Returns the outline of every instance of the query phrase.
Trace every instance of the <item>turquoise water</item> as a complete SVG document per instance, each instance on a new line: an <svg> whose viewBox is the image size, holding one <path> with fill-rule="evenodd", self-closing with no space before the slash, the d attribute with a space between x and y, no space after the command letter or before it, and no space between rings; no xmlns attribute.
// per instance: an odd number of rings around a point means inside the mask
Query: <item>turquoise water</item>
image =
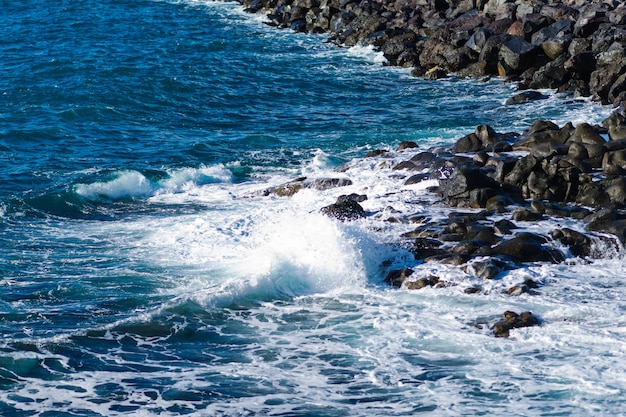
<svg viewBox="0 0 626 417"><path fill-rule="evenodd" d="M275 30L234 4L196 1L40 1L2 2L0 21L5 29L0 45L0 304L0 414L10 416L220 415L309 416L492 415L494 408L510 415L621 414L624 406L624 269L621 253L592 264L529 267L491 284L482 296L468 296L458 287L417 292L389 289L383 282L386 264L407 262L408 254L389 243L403 232L381 224L379 215L346 225L320 216L315 211L346 191L368 193L367 210L382 213L390 206L436 215L436 208L421 202L423 191L415 190L408 201L384 169L354 161L374 148L394 149L402 140L414 140L424 147L447 144L485 122L500 131L523 130L539 117L559 122L601 121L611 110L557 96L530 106L509 107L502 104L516 89L498 79L421 81L404 70L385 67L381 56L366 48L337 48L322 37ZM344 190L304 191L291 198L258 197L259 191L299 176L335 177L334 168L345 163L357 164L345 174L355 183ZM499 340L470 324L477 319L496 317L507 309L531 309L543 318L545 325L520 331L510 340ZM540 296L502 297L500 288L529 276L547 283ZM450 281L467 279L461 271L435 266Z"/></svg>

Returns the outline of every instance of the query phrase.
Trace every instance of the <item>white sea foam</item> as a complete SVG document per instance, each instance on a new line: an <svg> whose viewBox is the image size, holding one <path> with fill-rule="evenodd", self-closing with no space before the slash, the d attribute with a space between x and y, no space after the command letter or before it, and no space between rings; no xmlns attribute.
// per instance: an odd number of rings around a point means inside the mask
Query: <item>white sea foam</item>
<svg viewBox="0 0 626 417"><path fill-rule="evenodd" d="M137 263L150 282L167 301L153 309L133 305L133 293L125 300L122 287L106 294L132 306L108 323L50 339L25 339L43 353L2 351L2 365L20 372L6 377L16 383L0 393L1 402L29 414L68 412L111 416L134 415L317 415L392 416L426 414L446 416L490 414L523 415L619 415L623 413L626 384L624 358L626 342L624 262L622 252L611 252L607 259L585 262L578 260L559 265L537 264L504 273L493 280L480 280L458 267L414 261L410 252L396 245L400 234L416 227L403 221L410 215L422 214L436 222L450 211L436 205L437 197L425 191L434 180L404 187L404 173L390 169L410 153L352 161L347 172L333 173L330 155L319 150L305 167L284 167L257 175L247 184L234 183L227 167L217 166L168 170L166 179L151 182L140 172L124 171L111 179L76 185L76 192L89 200L144 199L147 205L166 206L163 212L115 222L63 223L56 232L96 262L108 259ZM260 197L253 193L304 174L313 177L348 177L354 182L351 186L321 191L306 188L290 198ZM355 192L369 196L361 205L370 213L366 219L344 223L321 216L317 209L335 201L338 195ZM409 266L420 276L436 275L451 286L413 291L391 288L381 282L388 270ZM513 330L510 339L495 339L488 328L505 310L532 311L542 319L542 326ZM523 230L541 233L562 226L583 230L578 222L560 219L534 223L519 222ZM573 114L582 121L598 121L606 109L582 103L578 111L555 119L561 125ZM542 284L536 295L509 296L502 291L529 278ZM448 143L463 132L452 126L446 137L436 131L427 144ZM497 108L519 115L518 131L533 123L525 108ZM167 204L195 208L190 213L167 213ZM76 348L81 361L69 361L63 351ZM481 293L468 296L463 290L470 285L481 285ZM559 104L550 100L536 103L548 112ZM115 267L116 274L135 277L139 272ZM166 328L162 335L150 335L150 326ZM42 369L53 374L47 381L35 373ZM84 345L72 339L79 334L89 340ZM100 324L112 312L102 307ZM55 233L38 227L37 234Z"/></svg>
<svg viewBox="0 0 626 417"><path fill-rule="evenodd" d="M85 184L81 183L74 186L74 192L84 198L94 201L113 201L127 199L145 199L157 195L164 195L182 193L192 193L203 185L225 183L232 181L232 174L223 164L211 166L202 166L198 168L187 168L171 169L167 171L167 178L157 181L151 181L144 175L137 171L123 171L116 173L113 179Z"/></svg>
<svg viewBox="0 0 626 417"><path fill-rule="evenodd" d="M348 55L360 58L365 59L370 62L377 64L382 64L388 62L381 51L377 51L373 45L362 46L364 45L356 45L348 48Z"/></svg>
<svg viewBox="0 0 626 417"><path fill-rule="evenodd" d="M395 245L400 234L416 226L386 220L420 213L434 220L446 217L449 210L435 205L436 197L426 192L433 180L404 187L402 173L390 168L411 155L390 152L384 157L351 161L346 172L338 174L327 167L327 155L317 151L305 167L295 167L262 183L233 183L220 166L198 172L182 170L169 173L172 183L163 183L147 203L202 204L205 210L186 215L145 217L127 222L82 224L75 234L89 237L108 236L111 254L139 259L156 269L167 271L169 285L160 290L172 297L164 307L108 325L107 341L119 341L120 347L131 338L137 347L167 353L169 336L149 337L117 330L127 324L146 324L169 314L167 309L191 301L202 307L200 317L222 311L244 331L234 334L209 320L196 331L199 336L216 326L217 338L252 338L240 351L238 361L221 358L216 350L199 351L203 359L192 366L166 361L136 363L111 351L101 354L105 360L139 368L153 364L159 371L86 372L64 375L64 387L34 378L23 379L23 389L14 389L11 394L35 400L29 404L0 392L0 400L23 410L54 410L58 401L105 415L124 415L105 404L92 404L103 384L114 384L122 395L114 403L124 406L144 405L136 415L168 415L167 408L199 406L198 415L292 414L298 409L319 410L332 409L351 416L398 416L427 411L446 416L477 413L497 406L502 413L523 416L536 409L548 414L564 411L571 415L620 413L626 388L622 358L626 341L624 317L624 262L620 254L591 263L537 264L504 273L493 280L480 280L460 268L436 263L418 264L407 251ZM290 198L255 197L253 192L304 173L321 177L346 176L354 182L350 186L321 191L306 188ZM366 219L344 223L319 215L318 208L333 202L338 195L355 192L369 196L361 205L370 213ZM418 276L436 275L451 286L414 291L392 289L381 283L389 269L411 266ZM489 328L506 310L535 312L543 321L540 327L513 330L510 339L492 338ZM576 221L562 219L520 224L525 230L543 233L556 227L581 227ZM529 278L541 284L538 295L510 296L502 291ZM225 387L254 390L255 396L216 396L209 401L191 400ZM139 387L131 381L154 380L169 381L167 388ZM481 285L481 294L467 295L463 290L470 285ZM183 331L191 317L171 328L172 335Z"/></svg>
<svg viewBox="0 0 626 417"><path fill-rule="evenodd" d="M117 174L115 178L108 181L101 182L97 182L90 184L77 184L74 189L77 194L90 200L100 200L104 199L113 200L132 198L145 198L152 194L153 187L149 180L142 174L136 171L124 171Z"/></svg>

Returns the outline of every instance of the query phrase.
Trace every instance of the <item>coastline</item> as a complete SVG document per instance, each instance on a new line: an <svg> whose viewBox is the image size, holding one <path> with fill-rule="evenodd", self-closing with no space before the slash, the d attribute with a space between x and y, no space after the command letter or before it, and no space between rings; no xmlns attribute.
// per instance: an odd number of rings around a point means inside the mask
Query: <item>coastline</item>
<svg viewBox="0 0 626 417"><path fill-rule="evenodd" d="M438 204L449 211L445 221L412 217L410 213L398 213L385 219L392 223L416 224L414 231L400 235L398 243L413 252L414 262L388 271L385 283L410 290L451 285L435 275L415 272L414 266L431 262L455 266L470 276L486 280L496 279L512 270L536 263L564 263L580 260L587 262L620 253L626 240L626 119L622 109L626 93L626 36L622 36L620 23L626 23L626 7L615 3L596 3L575 7L576 2L553 2L538 8L539 1L483 2L479 8L466 8L474 2L396 2L386 5L369 2L315 3L309 1L277 2L257 0L243 3L247 11L268 13L270 24L303 32L329 33L330 39L340 45L369 44L381 50L391 65L414 67L413 74L432 80L453 74L460 77L506 76L508 81L518 82L521 92L507 101L507 105L520 105L546 97L532 89L553 89L574 96L592 96L593 100L619 108L600 125L566 123L563 127L547 120L538 120L522 133L500 133L486 125L477 126L475 131L457 140L452 147L421 149L417 143L403 142L396 151L376 150L363 157L376 160L381 169L388 169L401 187L430 183L427 191L438 198ZM321 209L322 213L343 221L353 221L370 215L360 204L368 195L340 195L335 203ZM265 191L265 195L289 197L303 188L339 188L352 183L339 178L312 179L300 178ZM507 337L512 328L540 325L541 320L528 312L503 312L503 319L489 326L495 336ZM535 233L518 231L518 226L547 220L567 219L569 225ZM511 296L536 293L541 283L529 279L504 291ZM466 294L481 293L480 285L468 285ZM339 167L344 175L359 167Z"/></svg>
<svg viewBox="0 0 626 417"><path fill-rule="evenodd" d="M383 53L389 65L413 68L413 74L431 80L453 74L459 77L501 76L518 83L520 89L550 89L570 93L575 97L592 97L595 101L619 107L626 99L626 5L617 1L587 2L576 0L557 0L546 2L538 0L398 0L393 2L337 0L238 0L248 12L266 14L270 25L295 31L328 34L328 40L342 46L371 45Z"/></svg>

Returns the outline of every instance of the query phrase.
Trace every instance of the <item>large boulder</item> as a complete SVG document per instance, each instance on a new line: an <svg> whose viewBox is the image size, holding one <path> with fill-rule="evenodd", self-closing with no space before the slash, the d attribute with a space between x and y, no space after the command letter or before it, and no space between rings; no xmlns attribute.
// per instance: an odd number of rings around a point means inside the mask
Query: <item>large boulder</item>
<svg viewBox="0 0 626 417"><path fill-rule="evenodd" d="M506 105L527 103L528 102L539 100L547 99L549 97L544 94L537 91L531 90L525 90L507 99L505 103Z"/></svg>
<svg viewBox="0 0 626 417"><path fill-rule="evenodd" d="M499 184L479 169L474 167L462 166L457 168L449 178L439 180L439 192L446 201L451 204L458 204L463 201L468 203L471 190L477 189L500 188Z"/></svg>
<svg viewBox="0 0 626 417"><path fill-rule="evenodd" d="M536 32L532 35L531 40L532 44L539 46L543 44L546 41L553 39L564 38L572 34L572 29L574 22L567 19L558 21Z"/></svg>
<svg viewBox="0 0 626 417"><path fill-rule="evenodd" d="M589 74L596 70L596 54L592 51L583 51L573 55L564 62L563 66L566 71L580 75Z"/></svg>
<svg viewBox="0 0 626 417"><path fill-rule="evenodd" d="M539 89L555 89L565 84L571 76L570 73L565 70L564 65L567 60L566 54L562 54L555 59L534 72L532 79L530 83L530 88Z"/></svg>
<svg viewBox="0 0 626 417"><path fill-rule="evenodd" d="M540 236L528 233L522 233L510 239L505 240L492 248L493 253L511 258L517 262L525 263L526 262L547 262L558 263L564 260L563 256L560 252L548 248L543 245L546 239Z"/></svg>
<svg viewBox="0 0 626 417"><path fill-rule="evenodd" d="M611 89L620 76L626 72L626 51L623 49L616 49L596 54L596 63L597 69L591 73L589 83L590 93L594 95L594 98L605 104L609 104L609 93Z"/></svg>
<svg viewBox="0 0 626 417"><path fill-rule="evenodd" d="M493 128L487 125L479 125L473 133L459 139L452 148L452 151L459 153L476 152L488 148L492 148L500 142L497 134Z"/></svg>
<svg viewBox="0 0 626 417"><path fill-rule="evenodd" d="M487 74L497 74L497 68L500 50L503 44L513 38L511 35L504 34L502 35L496 35L489 37L486 41L479 55L478 60L485 63L485 70Z"/></svg>
<svg viewBox="0 0 626 417"><path fill-rule="evenodd" d="M576 126L574 131L570 137L567 142L569 143L573 142L580 143L584 145L604 145L606 141L602 137L595 128L587 123L581 123Z"/></svg>
<svg viewBox="0 0 626 417"><path fill-rule="evenodd" d="M536 46L518 37L513 37L512 39L504 43L503 44L499 51L499 60L500 64L503 64L505 69L515 72L521 72L532 66L533 63L540 49Z"/></svg>
<svg viewBox="0 0 626 417"><path fill-rule="evenodd" d="M465 44L465 46L473 50L477 53L481 52L487 41L494 33L488 29L483 28L479 28L473 33Z"/></svg>
<svg viewBox="0 0 626 417"><path fill-rule="evenodd" d="M608 22L608 18L606 14L605 7L603 4L594 2L589 2L583 9L573 28L575 36L586 37L591 35L599 28L602 23Z"/></svg>

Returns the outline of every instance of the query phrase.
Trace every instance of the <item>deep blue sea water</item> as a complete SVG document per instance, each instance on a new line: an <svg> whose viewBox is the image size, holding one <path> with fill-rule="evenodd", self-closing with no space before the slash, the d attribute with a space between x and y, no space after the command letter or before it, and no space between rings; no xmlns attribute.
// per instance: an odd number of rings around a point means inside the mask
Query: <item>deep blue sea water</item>
<svg viewBox="0 0 626 417"><path fill-rule="evenodd" d="M408 70L384 67L382 57L366 47L339 48L322 37L269 28L259 16L245 14L237 4L199 1L31 0L0 2L0 306L0 415L7 416L212 416L623 415L626 408L626 292L623 254L609 252L603 261L531 266L485 284L481 295L466 295L461 285L416 292L388 288L382 281L390 266L406 266L411 257L392 243L409 225L392 226L383 219L394 210L440 216L422 189L402 189L384 161L365 162L355 159L376 148L393 149L403 140L414 140L423 147L449 144L485 122L499 131L521 131L537 119L598 123L611 109L558 96L529 105L513 107L502 104L516 89L498 79L424 81L411 77ZM300 176L332 177L349 176L353 186L322 191L304 190L291 198L259 197L259 191ZM542 326L516 331L510 339L496 339L472 322L496 320L503 310L531 310L543 318ZM349 191L369 194L365 207L374 215L359 222L342 223L320 216L316 210ZM509 297L501 290L530 277L543 283L540 296ZM431 264L423 270L460 284L474 279L456 268ZM333 170L346 162L354 168L340 174ZM541 230L545 226L529 224L528 230Z"/></svg>

